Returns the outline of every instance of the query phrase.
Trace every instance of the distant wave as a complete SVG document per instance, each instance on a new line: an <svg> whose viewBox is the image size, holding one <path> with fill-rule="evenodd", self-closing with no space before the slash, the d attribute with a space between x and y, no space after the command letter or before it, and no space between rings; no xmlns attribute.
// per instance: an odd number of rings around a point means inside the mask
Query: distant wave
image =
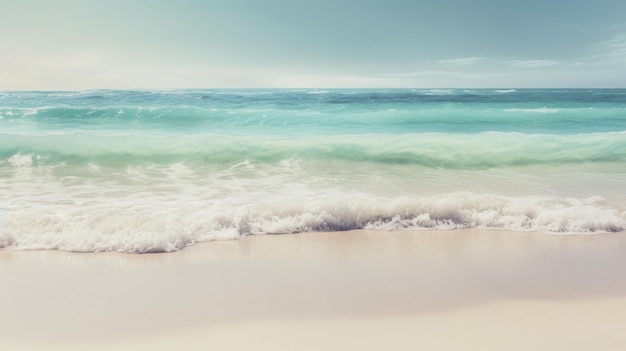
<svg viewBox="0 0 626 351"><path fill-rule="evenodd" d="M558 113L560 109L554 108L549 108L544 107L540 108L518 108L504 109L504 111L509 112L517 112L536 113L540 113L544 114L553 113Z"/></svg>
<svg viewBox="0 0 626 351"><path fill-rule="evenodd" d="M195 135L188 136L110 135L81 134L29 136L4 134L0 142L0 160L37 155L44 164L85 164L91 162L110 164L117 164L122 167L152 163L160 164L182 162L218 163L223 164L235 163L247 160L266 163L274 163L289 159L312 160L341 160L349 162L368 162L398 164L411 164L437 168L470 169L540 164L557 164L599 162L626 162L626 132L564 135L505 133L490 132L477 134L444 134L438 133L356 136L326 136L299 138L256 138L245 136Z"/></svg>
<svg viewBox="0 0 626 351"><path fill-rule="evenodd" d="M332 134L351 135L381 133L477 133L491 131L529 133L572 134L626 130L626 108L619 105L610 105L599 108L592 106L544 107L503 107L499 104L492 105L476 104L467 96L469 103L411 103L401 95L396 97L398 101L391 103L364 102L354 103L352 95L330 94L333 98L326 104L247 104L243 102L225 104L209 102L177 106L149 105L90 106L78 107L74 106L0 107L0 133L9 134L21 133L26 134L89 132L93 131L117 134L171 134L175 133L198 134L216 134L268 136L291 135L327 135ZM270 102L276 97L266 97Z"/></svg>

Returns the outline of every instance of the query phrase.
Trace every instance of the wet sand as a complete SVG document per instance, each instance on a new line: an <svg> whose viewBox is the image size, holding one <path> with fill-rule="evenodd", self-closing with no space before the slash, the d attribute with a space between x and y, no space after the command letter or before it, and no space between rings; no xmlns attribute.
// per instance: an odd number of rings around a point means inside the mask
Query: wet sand
<svg viewBox="0 0 626 351"><path fill-rule="evenodd" d="M166 350L176 347L184 349L286 349L378 350L382 348L445 350L542 350L622 350L626 348L626 269L626 233L591 235L562 235L476 230L400 232L362 231L251 236L241 240L204 243L170 254L73 253L54 251L0 251L0 300L4 303L0 317L0 344L11 350L78 350L91 349Z"/></svg>

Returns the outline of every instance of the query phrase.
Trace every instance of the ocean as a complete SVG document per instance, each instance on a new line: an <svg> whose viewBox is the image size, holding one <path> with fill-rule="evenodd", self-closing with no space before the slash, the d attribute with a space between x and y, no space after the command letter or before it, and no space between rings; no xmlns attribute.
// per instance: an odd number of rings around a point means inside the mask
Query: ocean
<svg viewBox="0 0 626 351"><path fill-rule="evenodd" d="M176 251L198 242L240 238L251 235L363 229L380 230L443 230L471 228L545 232L563 235L619 232L626 230L626 89L375 89L357 90L285 89L253 90L132 90L0 92L0 250L51 249L84 252L113 251L136 253Z"/></svg>

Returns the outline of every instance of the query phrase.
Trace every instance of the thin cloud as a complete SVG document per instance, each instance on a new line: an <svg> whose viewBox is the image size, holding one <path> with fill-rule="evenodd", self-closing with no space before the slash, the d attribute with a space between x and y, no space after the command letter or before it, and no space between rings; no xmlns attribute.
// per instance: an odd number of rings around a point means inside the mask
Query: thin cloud
<svg viewBox="0 0 626 351"><path fill-rule="evenodd" d="M404 72L394 73L390 73L382 74L382 76L401 77L438 77L442 76L449 77L473 77L477 74L469 73L452 71L432 70L423 70L421 71Z"/></svg>
<svg viewBox="0 0 626 351"><path fill-rule="evenodd" d="M621 32L615 34L609 39L596 44L593 48L596 53L592 58L596 62L602 64L626 64L626 33Z"/></svg>
<svg viewBox="0 0 626 351"><path fill-rule="evenodd" d="M512 66L526 68L535 68L548 67L557 65L561 63L560 61L548 60L512 60L514 61L509 61L508 64Z"/></svg>
<svg viewBox="0 0 626 351"><path fill-rule="evenodd" d="M480 57L464 57L466 58L461 58L442 60L436 61L441 64L460 66L468 66L476 64L482 61L484 61L484 58Z"/></svg>

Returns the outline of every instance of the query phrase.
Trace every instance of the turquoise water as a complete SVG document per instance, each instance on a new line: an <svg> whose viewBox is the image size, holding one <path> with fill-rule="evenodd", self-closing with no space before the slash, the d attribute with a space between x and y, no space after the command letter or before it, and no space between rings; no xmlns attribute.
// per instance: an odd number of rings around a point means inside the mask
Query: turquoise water
<svg viewBox="0 0 626 351"><path fill-rule="evenodd" d="M356 229L405 230L444 229L473 227L570 233L616 232L626 228L626 90L524 90L402 89L398 90L204 90L41 92L0 92L0 247L15 249L45 248L78 251L114 250L128 252L174 251L199 241L233 238L253 234Z"/></svg>

